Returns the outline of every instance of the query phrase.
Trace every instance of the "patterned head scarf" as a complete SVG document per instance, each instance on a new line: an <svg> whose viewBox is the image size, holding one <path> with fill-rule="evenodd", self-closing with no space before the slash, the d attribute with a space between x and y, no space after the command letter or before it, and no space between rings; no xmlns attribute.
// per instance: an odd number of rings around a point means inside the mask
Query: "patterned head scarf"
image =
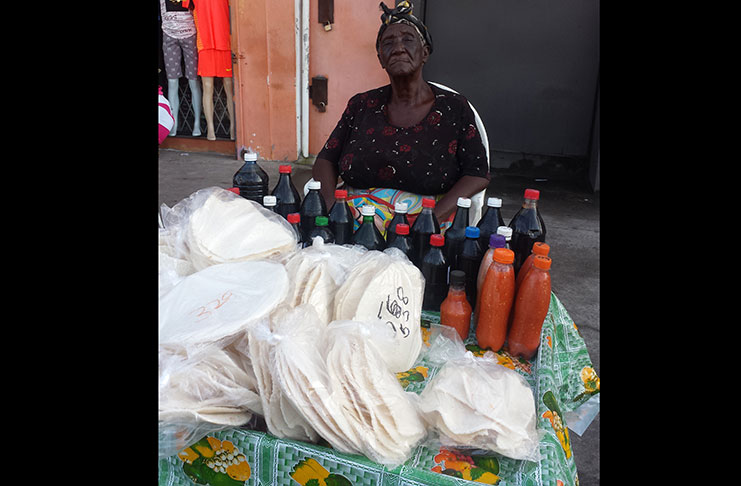
<svg viewBox="0 0 741 486"><path fill-rule="evenodd" d="M428 46L430 54L433 49L431 36L426 27L417 17L413 15L413 5L406 0L398 4L395 8L389 9L382 1L379 6L383 11L381 18L382 24L377 35L376 48L378 51L381 37L388 26L397 23L403 23L414 27L420 36L423 44Z"/></svg>

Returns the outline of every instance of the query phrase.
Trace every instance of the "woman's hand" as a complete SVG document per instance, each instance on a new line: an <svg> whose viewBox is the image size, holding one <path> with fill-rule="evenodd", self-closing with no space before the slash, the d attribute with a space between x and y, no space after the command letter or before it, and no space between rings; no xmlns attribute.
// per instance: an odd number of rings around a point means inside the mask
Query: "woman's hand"
<svg viewBox="0 0 741 486"><path fill-rule="evenodd" d="M459 197L464 197L469 198L474 195L487 188L490 182L487 178L465 175L458 180L446 195L437 202L434 211L438 221L442 221L450 216L457 209L457 201Z"/></svg>

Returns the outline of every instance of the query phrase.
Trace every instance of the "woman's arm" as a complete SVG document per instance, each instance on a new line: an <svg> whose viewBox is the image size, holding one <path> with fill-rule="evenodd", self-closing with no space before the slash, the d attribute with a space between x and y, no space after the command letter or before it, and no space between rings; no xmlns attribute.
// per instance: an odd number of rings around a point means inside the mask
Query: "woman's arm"
<svg viewBox="0 0 741 486"><path fill-rule="evenodd" d="M459 197L464 197L469 198L488 187L490 182L487 178L465 175L460 178L446 194L446 195L437 202L434 211L437 218L440 222L450 216L457 209L457 201ZM324 187L324 182L321 183Z"/></svg>
<svg viewBox="0 0 741 486"><path fill-rule="evenodd" d="M336 167L328 160L321 158L316 158L312 170L312 176L314 180L322 182L320 191L326 203L328 209L330 209L335 200L334 194L338 179L338 175Z"/></svg>

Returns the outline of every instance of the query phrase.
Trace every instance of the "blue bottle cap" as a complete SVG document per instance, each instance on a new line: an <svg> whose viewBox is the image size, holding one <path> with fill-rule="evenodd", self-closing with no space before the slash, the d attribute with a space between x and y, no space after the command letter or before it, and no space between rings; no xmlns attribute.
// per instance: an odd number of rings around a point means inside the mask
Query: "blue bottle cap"
<svg viewBox="0 0 741 486"><path fill-rule="evenodd" d="M478 227L472 226L467 226L465 230L465 237L469 238L479 238L480 234L480 230Z"/></svg>

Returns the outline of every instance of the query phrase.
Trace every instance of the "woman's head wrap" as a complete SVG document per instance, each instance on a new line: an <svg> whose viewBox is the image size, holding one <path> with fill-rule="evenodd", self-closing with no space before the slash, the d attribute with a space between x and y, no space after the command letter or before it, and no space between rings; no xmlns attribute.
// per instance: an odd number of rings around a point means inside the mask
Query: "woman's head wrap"
<svg viewBox="0 0 741 486"><path fill-rule="evenodd" d="M430 54L433 49L431 36L426 27L418 18L413 15L413 5L406 0L398 4L395 8L389 9L382 1L379 6L383 11L381 18L382 24L377 35L376 48L378 50L381 37L388 26L397 23L403 23L414 27L420 36L423 44L428 46Z"/></svg>

